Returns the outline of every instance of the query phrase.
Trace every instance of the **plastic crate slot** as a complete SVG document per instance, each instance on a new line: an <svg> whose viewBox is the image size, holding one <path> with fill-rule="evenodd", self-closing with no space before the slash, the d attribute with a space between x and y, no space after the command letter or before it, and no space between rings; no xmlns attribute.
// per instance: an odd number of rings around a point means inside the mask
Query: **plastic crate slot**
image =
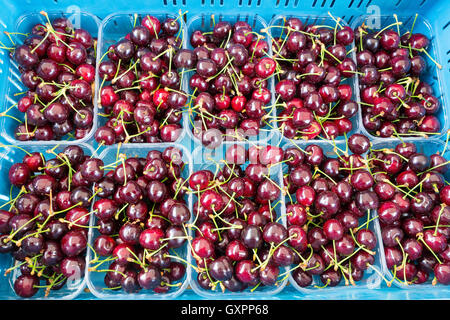
<svg viewBox="0 0 450 320"><path fill-rule="evenodd" d="M258 6L258 8L261 4L261 0L257 0L256 6Z"/></svg>
<svg viewBox="0 0 450 320"><path fill-rule="evenodd" d="M314 0L312 4L312 7L315 7L317 2L317 0Z"/></svg>
<svg viewBox="0 0 450 320"><path fill-rule="evenodd" d="M252 29L255 29L257 21L257 17L259 16L254 16L253 20Z"/></svg>
<svg viewBox="0 0 450 320"><path fill-rule="evenodd" d="M330 3L330 8L333 8L335 3L335 0L332 0L331 5Z"/></svg>
<svg viewBox="0 0 450 320"><path fill-rule="evenodd" d="M326 0L323 0L321 6L322 7L324 7L326 2Z"/></svg>
<svg viewBox="0 0 450 320"><path fill-rule="evenodd" d="M422 0L422 1L419 5L419 6L423 6L425 4L426 0Z"/></svg>
<svg viewBox="0 0 450 320"><path fill-rule="evenodd" d="M360 7L362 4L364 0L360 0L359 5L358 3L357 8L361 8Z"/></svg>
<svg viewBox="0 0 450 320"><path fill-rule="evenodd" d="M443 27L442 29L444 30L450 25L450 21L448 21Z"/></svg>
<svg viewBox="0 0 450 320"><path fill-rule="evenodd" d="M173 5L176 6L177 5L177 1L175 0L173 0Z"/></svg>
<svg viewBox="0 0 450 320"><path fill-rule="evenodd" d="M369 0L367 4L366 3L366 8L369 7L370 3L371 5L372 0Z"/></svg>
<svg viewBox="0 0 450 320"><path fill-rule="evenodd" d="M353 4L354 0L351 0L348 6L349 9Z"/></svg>
<svg viewBox="0 0 450 320"><path fill-rule="evenodd" d="M280 3L280 0L276 0L275 6L277 6L278 7Z"/></svg>
<svg viewBox="0 0 450 320"><path fill-rule="evenodd" d="M408 26L408 25L413 17L411 16L404 22L403 23L404 26Z"/></svg>
<svg viewBox="0 0 450 320"><path fill-rule="evenodd" d="M349 24L350 24L354 17L353 15L351 16L350 17L347 22Z"/></svg>
<svg viewBox="0 0 450 320"><path fill-rule="evenodd" d="M399 6L402 0L398 0L398 1L395 5L397 8Z"/></svg>
<svg viewBox="0 0 450 320"><path fill-rule="evenodd" d="M289 0L286 0L285 3L285 5L283 6L287 7L289 3Z"/></svg>
<svg viewBox="0 0 450 320"><path fill-rule="evenodd" d="M166 6L167 6L167 0L163 0L163 5Z"/></svg>

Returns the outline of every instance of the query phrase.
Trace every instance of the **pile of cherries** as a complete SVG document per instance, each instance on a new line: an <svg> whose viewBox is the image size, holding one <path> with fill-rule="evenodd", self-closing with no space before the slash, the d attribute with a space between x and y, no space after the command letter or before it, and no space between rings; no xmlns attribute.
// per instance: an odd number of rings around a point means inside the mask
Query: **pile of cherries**
<svg viewBox="0 0 450 320"><path fill-rule="evenodd" d="M363 123L366 129L375 136L383 138L397 136L425 136L439 132L441 127L436 115L441 109L439 100L435 95L431 86L422 79L427 70L427 61L424 57L431 41L424 34L408 31L402 34L395 27L385 28L379 31L368 30L366 26L355 28L357 53L356 57L359 75ZM430 57L437 66L441 66Z"/></svg>
<svg viewBox="0 0 450 320"><path fill-rule="evenodd" d="M238 292L248 288L252 291L264 286L269 287L278 286L284 279L279 270L293 263L294 253L287 245L290 235L277 214L280 210L276 208L280 204L281 188L277 183L276 172L280 170L279 164L283 159L283 153L280 147L266 146L253 146L247 149L240 145L233 145L227 149L225 158L222 163L217 162L215 172L205 168L192 174L189 179L190 190L197 198L193 208L195 219L191 226L195 234L191 243L192 255L197 264L197 284L205 290L216 290L218 286L224 291Z"/></svg>
<svg viewBox="0 0 450 320"><path fill-rule="evenodd" d="M448 161L439 153L427 155L419 151L414 143L406 142L398 144L395 148L386 148L374 150L370 153L372 170L375 180L374 191L380 200L378 208L378 218L380 222L382 238L387 267L393 275L392 281L397 280L404 284L415 284L430 283L429 279L434 273L433 283L450 284L450 187L443 176L448 170Z"/></svg>
<svg viewBox="0 0 450 320"><path fill-rule="evenodd" d="M287 173L283 176L288 193L286 208L288 230L289 234L298 234L289 243L297 254L298 265L293 269L292 277L300 287L334 287L342 282L353 285L362 279L366 270L371 269L379 273L373 265L375 261L377 238L371 226L371 210L377 209L379 201L377 194L372 190L374 180L363 155L369 150L370 143L367 137L355 133L348 140L348 147L353 154L348 155L346 150L336 149L333 153L339 156L334 158L327 157L323 148L316 144L309 144L304 150L295 145L284 150L284 159L288 168ZM318 286L313 276L319 276L323 286Z"/></svg>
<svg viewBox="0 0 450 320"><path fill-rule="evenodd" d="M276 62L268 56L270 48L267 41L245 21L238 21L233 24L227 21L220 21L214 25L213 30L209 32L194 30L190 36L190 43L194 49L185 58L190 68L194 71L189 83L192 94L189 110L189 114L193 135L202 142L205 147L215 148L220 145L225 136L236 139L258 135L266 120L272 96L268 80L275 74Z"/></svg>
<svg viewBox="0 0 450 320"><path fill-rule="evenodd" d="M104 280L105 287L116 291L120 289L127 293L135 293L141 290L151 290L156 293L166 293L173 287L181 286L186 270L186 260L180 255L189 233L185 226L192 216L185 200L184 180L181 176L185 167L182 151L175 147L169 147L162 151L154 150L149 151L146 157L127 157L122 153L117 161L105 167L108 172L98 180L94 188L97 197L92 209L96 217L96 227L98 231L93 238L93 257L89 263L89 271L105 273ZM100 170L95 170L100 177Z"/></svg>
<svg viewBox="0 0 450 320"><path fill-rule="evenodd" d="M184 73L178 69L184 68L181 48L183 35L178 18L167 18L161 21L155 16L145 15L139 25L133 27L131 31L123 38L111 45L106 53L108 59L101 62L98 67L100 87L98 105L103 114L99 114L107 119L106 123L98 128L95 134L96 141L105 145L109 145L120 142L142 143L167 142L176 141L182 132L181 120L182 116L181 108L185 105L188 97L181 88Z"/></svg>
<svg viewBox="0 0 450 320"><path fill-rule="evenodd" d="M81 139L91 132L93 124L93 85L95 77L95 53L96 39L85 29L73 27L69 20L65 18L55 18L51 24L46 12L41 12L47 19L47 23L34 25L29 36L24 40L23 44L15 48L13 58L18 63L22 82L28 89L16 105L19 111L24 113L25 121L17 120L21 122L16 128L14 134L16 139L21 141L38 140L62 140L64 136L76 139Z"/></svg>
<svg viewBox="0 0 450 320"><path fill-rule="evenodd" d="M319 136L331 140L350 132L353 128L351 118L358 112L358 105L352 98L353 94L351 84L347 79L354 77L356 70L356 64L350 56L350 50L346 49L354 42L354 31L347 26L343 26L338 22L334 28L315 24L306 25L298 18L293 17L286 20L284 24L271 26L272 33L281 35L272 38L272 45L273 59L277 62L276 105L279 113L276 119L272 120L283 136L290 139L299 139L310 140Z"/></svg>
<svg viewBox="0 0 450 320"><path fill-rule="evenodd" d="M17 195L1 206L0 215L0 253L11 253L15 262L14 266L6 270L7 274L14 271L20 274L14 281L14 290L19 297L31 297L37 293L40 288L45 289L46 296L53 290L58 290L65 287L67 280L74 282L79 281L84 276L85 268L85 251L88 239L87 233L90 216L90 209L94 180L88 165L94 161L101 163L98 159L87 156L79 146L69 146L59 153L49 150L56 157L46 160L43 154L38 152L28 153L24 156L22 162L14 163L9 170L9 181L16 191ZM10 206L7 211L5 206Z"/></svg>

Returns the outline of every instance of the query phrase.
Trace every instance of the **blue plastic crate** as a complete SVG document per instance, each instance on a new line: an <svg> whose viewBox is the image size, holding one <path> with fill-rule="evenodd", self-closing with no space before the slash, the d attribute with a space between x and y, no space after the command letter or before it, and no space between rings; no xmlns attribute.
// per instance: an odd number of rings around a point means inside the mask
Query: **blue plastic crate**
<svg viewBox="0 0 450 320"><path fill-rule="evenodd" d="M43 9L49 12L59 12L73 18L81 11L103 20L109 15L124 11L131 12L147 12L153 14L176 14L178 10L187 11L185 23L198 14L211 13L239 17L249 15L258 16L269 22L277 15L319 16L331 12L334 16L342 18L347 24L353 26L361 16L369 14L376 18L380 16L391 16L395 13L411 22L417 12L427 22L427 26L435 54L443 68L433 70L431 77L434 89L438 87L443 110L438 114L442 125L442 135L438 137L430 137L431 140L445 139L445 134L449 127L448 111L449 105L447 94L450 88L450 18L450 4L444 0L395 0L391 1L375 0L197 0L136 0L125 4L119 1L113 2L105 0L75 2L67 0L44 0L40 1L24 0L19 2L12 0L1 0L0 26L3 31L13 31L21 17L31 13L37 13ZM320 290L304 293L298 291L291 285L287 285L278 293L272 296L258 296L257 299L293 299L297 300L320 299L450 299L450 288L445 286L411 286L407 289L394 287L389 288L382 282L379 289L369 289L351 290L346 288L333 292ZM10 77L14 68L7 51L1 49L0 54L0 92L1 101L0 112L5 110L17 98L9 92L10 83L18 80ZM0 279L0 299L17 299L10 286L9 280ZM433 147L439 142L427 143L428 139L412 138L424 152L434 152ZM188 287L177 299L204 299ZM193 152L194 144L187 134L178 142ZM375 145L392 146L397 142L393 140L371 139ZM78 299L97 299L92 293L77 290ZM8 126L4 126L2 118L2 134L0 142L8 143L5 137ZM6 257L0 256L0 271L3 271L8 262ZM91 136L85 141L96 149L97 145ZM2 31L0 38L3 43L10 43L8 38ZM32 148L45 147L44 143L36 144ZM19 152L14 152L13 160L18 160ZM279 137L274 135L275 144L279 142ZM0 169L6 178L3 165ZM247 299L255 299L250 294Z"/></svg>

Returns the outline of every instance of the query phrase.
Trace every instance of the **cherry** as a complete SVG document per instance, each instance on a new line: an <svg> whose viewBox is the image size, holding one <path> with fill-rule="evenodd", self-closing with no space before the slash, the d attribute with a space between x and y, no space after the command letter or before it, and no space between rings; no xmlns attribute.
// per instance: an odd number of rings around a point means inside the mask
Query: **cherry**
<svg viewBox="0 0 450 320"><path fill-rule="evenodd" d="M323 228L324 233L326 237L330 240L339 240L343 237L344 231L343 227L339 221L340 220L334 219L329 219L324 223Z"/></svg>
<svg viewBox="0 0 450 320"><path fill-rule="evenodd" d="M354 188L359 191L362 191L370 189L373 186L374 182L372 175L367 171L362 169L360 169L356 171L351 175L351 183Z"/></svg>
<svg viewBox="0 0 450 320"><path fill-rule="evenodd" d="M394 226L388 226L382 229L382 236L383 244L387 247L393 247L399 244L397 242L402 240L404 236L404 233L402 229Z"/></svg>
<svg viewBox="0 0 450 320"><path fill-rule="evenodd" d="M450 265L447 263L443 263L445 264L436 264L436 266L434 268L434 273L438 282L442 284L446 285L450 283Z"/></svg>
<svg viewBox="0 0 450 320"><path fill-rule="evenodd" d="M315 207L317 212L329 217L335 214L339 211L340 207L340 201L338 196L334 193L330 191L325 191L323 192L318 194L318 195L315 200Z"/></svg>
<svg viewBox="0 0 450 320"><path fill-rule="evenodd" d="M95 136L95 140L99 143L101 143L107 145L112 145L115 141L115 134L112 128L110 128L106 126L102 126L96 131Z"/></svg>
<svg viewBox="0 0 450 320"><path fill-rule="evenodd" d="M64 256L64 255L60 247L60 244L56 241L55 241L50 240L46 241L42 251L43 251L42 261L45 266L52 266L56 265L63 260Z"/></svg>
<svg viewBox="0 0 450 320"><path fill-rule="evenodd" d="M285 227L278 223L274 222L270 222L264 227L263 232L263 238L265 242L271 243L278 244L282 241L287 238L287 231Z"/></svg>
<svg viewBox="0 0 450 320"><path fill-rule="evenodd" d="M38 291L37 285L38 287L39 285L39 278L35 275L20 275L14 282L14 290L16 294L23 298L29 298L35 295Z"/></svg>
<svg viewBox="0 0 450 320"><path fill-rule="evenodd" d="M27 183L31 176L31 174L30 170L27 165L26 165L22 163L15 163L10 167L8 176L9 178L10 183L14 185L19 187Z"/></svg>
<svg viewBox="0 0 450 320"><path fill-rule="evenodd" d="M242 282L251 284L257 281L258 279L258 274L256 270L254 272L255 264L250 260L243 260L239 262L238 262L235 267L235 274L237 279Z"/></svg>
<svg viewBox="0 0 450 320"><path fill-rule="evenodd" d="M60 264L60 270L63 275L64 276L71 280L76 281L80 279L84 276L85 268L85 260L78 256L76 257L67 257L62 260Z"/></svg>
<svg viewBox="0 0 450 320"><path fill-rule="evenodd" d="M313 279L311 275L310 275L306 272L302 270L300 269L302 268L296 268L298 269L294 270L292 274L293 278L297 285L298 285L301 287L307 287L311 285L313 281Z"/></svg>
<svg viewBox="0 0 450 320"><path fill-rule="evenodd" d="M360 229L356 235L356 237L357 241L362 245L364 245L367 249L371 250L375 249L377 242L377 240L375 235L372 230L366 229Z"/></svg>
<svg viewBox="0 0 450 320"><path fill-rule="evenodd" d="M216 259L208 265L209 272L212 277L217 280L222 281L230 280L233 274L233 267L229 258L225 256L221 256Z"/></svg>
<svg viewBox="0 0 450 320"><path fill-rule="evenodd" d="M363 250L360 250L350 259L353 265L357 268L363 271L367 269L369 264L373 265L375 260L373 256L367 252Z"/></svg>
<svg viewBox="0 0 450 320"><path fill-rule="evenodd" d="M400 265L396 270L395 276L404 281L412 281L414 278L417 272L417 269L415 265L411 263L407 263L404 265Z"/></svg>
<svg viewBox="0 0 450 320"><path fill-rule="evenodd" d="M206 238L202 237L196 237L192 242L192 246L193 254L198 257L202 259L211 257L212 256L214 251L212 243Z"/></svg>
<svg viewBox="0 0 450 320"><path fill-rule="evenodd" d="M433 207L433 204L432 200L428 194L424 192L420 192L416 194L415 198L411 200L410 209L413 213L417 214L421 214L430 213Z"/></svg>
<svg viewBox="0 0 450 320"><path fill-rule="evenodd" d="M432 250L436 253L440 253L446 249L446 240L445 236L439 233L435 234L434 230L430 229L428 229L424 231L423 236L423 240L431 250Z"/></svg>
<svg viewBox="0 0 450 320"><path fill-rule="evenodd" d="M129 263L129 259L134 259L135 250L134 249L131 245L124 243L120 243L114 248L112 256L116 258L115 262L116 262L121 265L125 265Z"/></svg>
<svg viewBox="0 0 450 320"><path fill-rule="evenodd" d="M439 121L435 116L429 115L424 118L419 126L419 130L423 131L424 132L439 132L440 128L441 128L440 125Z"/></svg>
<svg viewBox="0 0 450 320"><path fill-rule="evenodd" d="M139 243L140 239L140 235L142 231L141 227L139 225L130 223L125 223L119 230L119 236L121 240L125 243L132 245L135 245Z"/></svg>
<svg viewBox="0 0 450 320"><path fill-rule="evenodd" d="M84 234L80 231L76 230L72 231L70 231L63 236L61 240L61 249L64 254L69 257L74 257L79 255L87 246L87 239Z"/></svg>
<svg viewBox="0 0 450 320"><path fill-rule="evenodd" d="M255 249L260 247L262 243L263 239L263 236L261 232L259 227L254 225L247 225L241 232L241 238L242 242L247 248L251 249Z"/></svg>
<svg viewBox="0 0 450 320"><path fill-rule="evenodd" d="M405 253L407 253L410 260L416 260L422 256L423 249L423 245L418 241L414 239L410 238L403 241L402 246L404 249Z"/></svg>
<svg viewBox="0 0 450 320"><path fill-rule="evenodd" d="M328 239L324 233L322 228L318 227L315 227L311 229L307 232L308 243L311 244L312 248L316 250L320 249L322 245L326 245L328 243Z"/></svg>
<svg viewBox="0 0 450 320"><path fill-rule="evenodd" d="M399 207L393 202L388 201L381 204L378 210L378 214L380 221L387 225L391 224L399 220L400 218L401 213Z"/></svg>
<svg viewBox="0 0 450 320"><path fill-rule="evenodd" d="M286 266L288 266L294 263L294 254L293 250L286 246L279 246L274 252L272 257L273 261L276 265L281 267Z"/></svg>
<svg viewBox="0 0 450 320"><path fill-rule="evenodd" d="M161 276L158 269L154 266L150 266L145 269L141 269L137 276L137 279L139 286L147 290L151 290L154 289L160 285L161 281Z"/></svg>
<svg viewBox="0 0 450 320"><path fill-rule="evenodd" d="M100 235L95 239L93 249L94 247L95 252L101 256L107 256L111 255L115 247L115 243L114 239L107 235Z"/></svg>

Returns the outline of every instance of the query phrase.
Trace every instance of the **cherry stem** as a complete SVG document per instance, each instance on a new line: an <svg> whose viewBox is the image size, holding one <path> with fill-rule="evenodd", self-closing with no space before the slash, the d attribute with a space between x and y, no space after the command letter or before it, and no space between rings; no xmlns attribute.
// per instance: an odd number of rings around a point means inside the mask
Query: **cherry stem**
<svg viewBox="0 0 450 320"><path fill-rule="evenodd" d="M389 25L380 30L374 37L374 38L378 38L379 35L384 31L396 25L400 25L404 24L400 21L401 22L396 22Z"/></svg>
<svg viewBox="0 0 450 320"><path fill-rule="evenodd" d="M442 264L441 260L439 258L436 254L429 246L423 238L423 233L419 233L415 236L417 236L418 240L422 242L432 254L438 262L440 264Z"/></svg>
<svg viewBox="0 0 450 320"><path fill-rule="evenodd" d="M446 205L445 203L441 203L441 209L440 209L438 217L436 221L436 225L434 233L434 236L437 236L437 233L440 220L442 214L444 209L445 209Z"/></svg>
<svg viewBox="0 0 450 320"><path fill-rule="evenodd" d="M39 213L37 215L26 222L15 230L12 231L8 237L4 239L5 244L6 243L13 240L14 236L21 230L35 220L41 217L42 215L43 214Z"/></svg>
<svg viewBox="0 0 450 320"><path fill-rule="evenodd" d="M26 193L27 193L27 192L24 186L23 185L19 192L17 196L13 199L12 199L9 201L0 206L0 209L9 204L11 204L10 209L11 210L18 198L19 198L21 194Z"/></svg>

